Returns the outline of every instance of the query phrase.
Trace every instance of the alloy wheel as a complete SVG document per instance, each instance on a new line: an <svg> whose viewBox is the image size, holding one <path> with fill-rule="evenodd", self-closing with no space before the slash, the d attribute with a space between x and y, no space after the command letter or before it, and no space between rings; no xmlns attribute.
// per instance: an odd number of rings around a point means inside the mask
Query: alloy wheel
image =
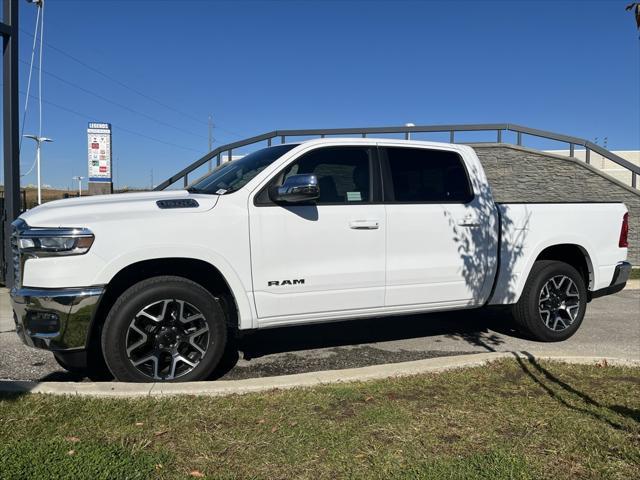
<svg viewBox="0 0 640 480"><path fill-rule="evenodd" d="M155 380L172 380L185 375L194 370L206 354L210 341L209 327L203 314L198 308L187 302L175 299L164 299L148 305L141 309L130 322L125 339L127 356L132 365L142 374Z"/></svg>
<svg viewBox="0 0 640 480"><path fill-rule="evenodd" d="M575 321L580 309L580 298L579 291L574 281L569 277L565 275L558 275L549 279L543 286L540 293L538 303L540 316L546 327L553 331L559 332L566 329Z"/></svg>

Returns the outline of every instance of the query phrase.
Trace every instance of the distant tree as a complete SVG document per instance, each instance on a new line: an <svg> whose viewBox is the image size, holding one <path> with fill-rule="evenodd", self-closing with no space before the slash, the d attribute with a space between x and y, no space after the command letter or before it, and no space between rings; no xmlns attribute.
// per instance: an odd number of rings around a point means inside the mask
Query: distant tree
<svg viewBox="0 0 640 480"><path fill-rule="evenodd" d="M628 11L632 11L635 17L637 28L640 29L640 2L634 2L626 6L626 10Z"/></svg>

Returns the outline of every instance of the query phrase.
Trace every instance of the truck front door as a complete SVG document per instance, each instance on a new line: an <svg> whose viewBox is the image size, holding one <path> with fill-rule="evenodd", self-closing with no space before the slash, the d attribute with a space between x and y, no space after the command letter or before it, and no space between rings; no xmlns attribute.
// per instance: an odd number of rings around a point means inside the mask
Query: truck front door
<svg viewBox="0 0 640 480"><path fill-rule="evenodd" d="M253 292L258 316L261 323L277 323L281 321L291 321L291 316L298 316L301 322L310 316L317 318L319 314L330 320L335 313L383 306L385 286L385 241L386 227L384 206L375 200L375 195L380 195L379 174L375 147L363 146L323 146L303 153L283 169L268 185L279 184L289 175L302 174L316 174L319 184L321 197L312 205L276 204L267 197L268 186L263 188L249 204Z"/></svg>

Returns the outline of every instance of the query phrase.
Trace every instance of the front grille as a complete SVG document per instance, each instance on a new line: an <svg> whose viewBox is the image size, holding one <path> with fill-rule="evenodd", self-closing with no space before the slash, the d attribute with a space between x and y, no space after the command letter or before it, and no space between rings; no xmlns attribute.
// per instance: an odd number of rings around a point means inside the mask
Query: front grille
<svg viewBox="0 0 640 480"><path fill-rule="evenodd" d="M18 289L21 285L21 262L19 250L18 245L17 233L14 228L13 235L12 233L11 240L12 258L14 278L14 286Z"/></svg>

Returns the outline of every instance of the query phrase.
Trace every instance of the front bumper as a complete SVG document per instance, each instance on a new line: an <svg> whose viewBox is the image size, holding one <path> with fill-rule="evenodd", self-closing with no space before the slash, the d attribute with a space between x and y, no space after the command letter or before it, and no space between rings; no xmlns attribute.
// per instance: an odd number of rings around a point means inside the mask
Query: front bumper
<svg viewBox="0 0 640 480"><path fill-rule="evenodd" d="M628 262L624 261L617 264L614 273L611 283L609 286L591 293L591 299L596 298L617 293L624 289L631 273L632 265Z"/></svg>
<svg viewBox="0 0 640 480"><path fill-rule="evenodd" d="M49 289L21 288L11 290L11 299L17 333L24 343L33 347L56 351L67 351L84 349L88 346L90 326L100 300L105 289L101 287L89 287L85 288Z"/></svg>

